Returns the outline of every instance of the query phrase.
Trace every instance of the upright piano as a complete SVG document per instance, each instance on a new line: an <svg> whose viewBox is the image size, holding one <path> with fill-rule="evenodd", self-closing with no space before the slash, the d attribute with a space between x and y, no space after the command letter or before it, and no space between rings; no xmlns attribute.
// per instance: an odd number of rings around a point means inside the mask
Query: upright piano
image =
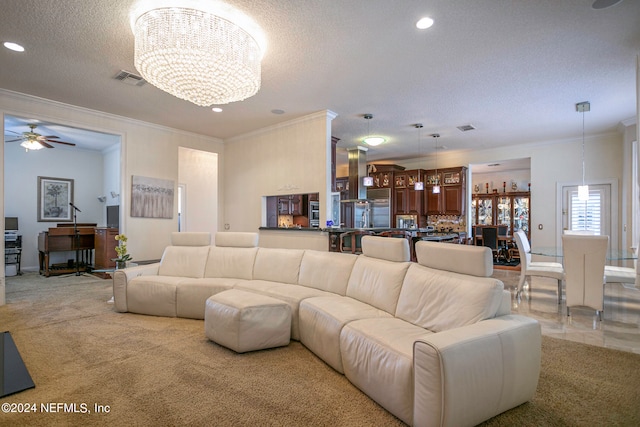
<svg viewBox="0 0 640 427"><path fill-rule="evenodd" d="M86 223L78 224L72 224L63 223L48 229L48 231L41 232L38 237L39 265L40 274L47 276L72 273L78 271L86 271L92 262L92 252L95 247L94 239L95 229L98 224L90 224ZM77 251L72 260L59 264L50 265L50 252L66 252L68 251Z"/></svg>

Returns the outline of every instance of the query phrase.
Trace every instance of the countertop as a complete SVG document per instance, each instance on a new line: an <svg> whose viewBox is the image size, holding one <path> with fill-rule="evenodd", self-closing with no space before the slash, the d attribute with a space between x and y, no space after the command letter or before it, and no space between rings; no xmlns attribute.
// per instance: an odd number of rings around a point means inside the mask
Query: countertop
<svg viewBox="0 0 640 427"><path fill-rule="evenodd" d="M284 231L309 231L314 232L327 231L316 227L287 227L289 228L281 227L259 227L259 230L263 230Z"/></svg>
<svg viewBox="0 0 640 427"><path fill-rule="evenodd" d="M352 231L372 231L376 232L389 231L403 231L429 233L429 235L424 237L446 238L450 236L458 237L459 233L457 232L440 232L422 228L396 228L384 227L362 228L327 228L305 227L297 228L299 227L259 227L259 230L288 231L306 231L317 232L340 233Z"/></svg>

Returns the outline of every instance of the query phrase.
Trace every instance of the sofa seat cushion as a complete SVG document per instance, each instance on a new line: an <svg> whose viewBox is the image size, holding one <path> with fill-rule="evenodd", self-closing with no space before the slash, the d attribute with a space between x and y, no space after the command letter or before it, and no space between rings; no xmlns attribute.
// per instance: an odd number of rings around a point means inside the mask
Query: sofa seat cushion
<svg viewBox="0 0 640 427"><path fill-rule="evenodd" d="M385 318L392 318L390 314L382 310L348 297L338 296L330 296L326 297L317 297L305 299L300 303L299 314L300 340L305 346L337 371L344 374L340 349L340 334L345 324L355 320L380 317Z"/></svg>
<svg viewBox="0 0 640 427"><path fill-rule="evenodd" d="M418 326L437 332L475 323L482 320L495 317L502 302L504 286L502 282L496 279L470 276L433 269L417 264L412 264L405 277L397 306L395 316Z"/></svg>
<svg viewBox="0 0 640 427"><path fill-rule="evenodd" d="M185 279L183 277L163 276L154 275L150 276L141 275L130 279L127 288L127 304L129 312L139 313L160 316L173 317L177 317L176 306L176 296L178 284Z"/></svg>
<svg viewBox="0 0 640 427"><path fill-rule="evenodd" d="M254 280L238 283L236 289L246 290L258 293L262 295L273 297L285 302L291 307L292 320L291 323L291 339L300 340L299 321L299 305L302 300L313 297L329 296L333 294L313 288L309 288L298 285L284 284L275 282L259 281Z"/></svg>
<svg viewBox="0 0 640 427"><path fill-rule="evenodd" d="M204 277L205 268L209 251L209 246L168 246L165 250L161 259L158 274L162 276L172 276L186 278L199 278Z"/></svg>
<svg viewBox="0 0 640 427"><path fill-rule="evenodd" d="M426 338L433 333L429 331L397 318L375 318L353 321L344 326L340 336L340 345L345 375L353 384L382 406L407 424L412 425L414 394L413 346L415 341Z"/></svg>
<svg viewBox="0 0 640 427"><path fill-rule="evenodd" d="M177 287L176 306L176 312L178 317L198 319L204 319L205 305L207 299L213 295L233 288L237 283L242 281L241 279L221 278L202 278L200 279L186 279L180 282Z"/></svg>

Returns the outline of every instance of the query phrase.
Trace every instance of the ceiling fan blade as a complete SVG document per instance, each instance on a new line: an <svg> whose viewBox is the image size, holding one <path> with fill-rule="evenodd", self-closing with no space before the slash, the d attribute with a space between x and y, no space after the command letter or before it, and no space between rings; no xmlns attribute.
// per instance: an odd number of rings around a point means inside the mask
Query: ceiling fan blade
<svg viewBox="0 0 640 427"><path fill-rule="evenodd" d="M52 143L63 144L71 146L75 146L76 145L75 143L71 143L62 141L58 141L48 140L48 139L45 141Z"/></svg>
<svg viewBox="0 0 640 427"><path fill-rule="evenodd" d="M15 142L20 141L23 139L21 138L16 138L18 139L8 140L4 141L8 143L11 142Z"/></svg>
<svg viewBox="0 0 640 427"><path fill-rule="evenodd" d="M55 139L60 137L57 136L52 135L48 136L44 136L44 138L50 139L48 138L53 138Z"/></svg>
<svg viewBox="0 0 640 427"><path fill-rule="evenodd" d="M13 131L9 129L5 129L6 132L10 132L15 134L18 135L22 135L22 133L20 133Z"/></svg>
<svg viewBox="0 0 640 427"><path fill-rule="evenodd" d="M49 144L46 141L42 140L41 140L37 142L41 143L40 144L47 148L53 148L55 147Z"/></svg>

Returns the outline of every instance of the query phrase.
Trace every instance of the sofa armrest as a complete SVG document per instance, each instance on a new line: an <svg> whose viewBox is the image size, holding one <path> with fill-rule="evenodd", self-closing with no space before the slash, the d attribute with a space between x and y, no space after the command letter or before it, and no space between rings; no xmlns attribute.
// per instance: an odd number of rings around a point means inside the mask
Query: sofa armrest
<svg viewBox="0 0 640 427"><path fill-rule="evenodd" d="M530 400L536 391L540 371L541 357L541 327L536 320L520 315L506 315L435 334L414 343L414 426L459 426L474 425Z"/></svg>
<svg viewBox="0 0 640 427"><path fill-rule="evenodd" d="M144 275L158 275L160 263L156 263L115 270L113 276L113 285L114 305L117 312L128 312L127 301L127 287L129 282L132 278Z"/></svg>

